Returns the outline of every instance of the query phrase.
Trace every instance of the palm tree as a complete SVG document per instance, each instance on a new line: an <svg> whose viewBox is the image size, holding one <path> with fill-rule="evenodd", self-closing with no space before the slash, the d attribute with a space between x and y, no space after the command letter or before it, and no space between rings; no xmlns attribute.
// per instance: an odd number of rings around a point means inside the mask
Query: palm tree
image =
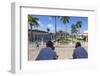
<svg viewBox="0 0 100 76"><path fill-rule="evenodd" d="M67 23L69 23L69 16L62 16L60 20L62 21L65 26L65 39L66 39L67 27Z"/></svg>
<svg viewBox="0 0 100 76"><path fill-rule="evenodd" d="M73 37L75 37L75 35L77 32L77 28L75 24L73 24L72 23L71 28L72 40L73 43Z"/></svg>
<svg viewBox="0 0 100 76"><path fill-rule="evenodd" d="M48 34L50 31L50 29L48 27L47 30Z"/></svg>
<svg viewBox="0 0 100 76"><path fill-rule="evenodd" d="M80 29L82 26L82 21L78 20L80 21L77 21L76 25L78 32L80 38Z"/></svg>
<svg viewBox="0 0 100 76"><path fill-rule="evenodd" d="M62 42L64 37L65 33L65 32L61 30L59 30L58 33L59 38L57 39L60 39Z"/></svg>
<svg viewBox="0 0 100 76"><path fill-rule="evenodd" d="M32 36L32 26L37 27L39 26L38 20L40 20L38 18L31 15L28 15L28 23L30 26L30 41L34 42L33 41Z"/></svg>
<svg viewBox="0 0 100 76"><path fill-rule="evenodd" d="M60 38L63 37L63 31L61 30L60 29L59 34Z"/></svg>
<svg viewBox="0 0 100 76"><path fill-rule="evenodd" d="M77 32L77 29L75 24L72 24L71 27L71 33L74 34Z"/></svg>
<svg viewBox="0 0 100 76"><path fill-rule="evenodd" d="M50 33L50 29L48 28L47 28L48 35L50 35L49 31ZM51 40L51 35L50 38Z"/></svg>
<svg viewBox="0 0 100 76"><path fill-rule="evenodd" d="M53 18L55 29L55 42L56 40L56 36L57 30L56 19L57 16L51 16L52 20Z"/></svg>

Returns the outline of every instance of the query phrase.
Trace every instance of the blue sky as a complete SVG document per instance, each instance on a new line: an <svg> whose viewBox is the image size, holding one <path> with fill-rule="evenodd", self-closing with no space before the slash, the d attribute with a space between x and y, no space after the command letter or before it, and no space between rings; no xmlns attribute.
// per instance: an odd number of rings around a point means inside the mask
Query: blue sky
<svg viewBox="0 0 100 76"><path fill-rule="evenodd" d="M84 30L88 30L88 17L84 17L72 16L68 16L70 17L69 20L69 24L68 22L65 26L61 21L60 18L56 18L57 30L58 32L60 30L65 31L65 28L69 34L70 33L71 27L72 24L76 24L77 21L80 20L82 21L82 25L81 30L80 28L81 34ZM50 29L50 32L55 32L54 20L53 19L51 16L34 16L38 18L39 18L38 24L39 22L39 27L32 27L32 29L37 29L45 31L47 31L47 27L48 28ZM64 27L67 26L66 28Z"/></svg>

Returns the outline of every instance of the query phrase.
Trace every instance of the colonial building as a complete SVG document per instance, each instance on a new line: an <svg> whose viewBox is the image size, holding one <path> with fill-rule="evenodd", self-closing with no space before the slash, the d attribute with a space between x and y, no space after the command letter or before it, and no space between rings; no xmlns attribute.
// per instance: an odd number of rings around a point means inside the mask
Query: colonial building
<svg viewBox="0 0 100 76"><path fill-rule="evenodd" d="M54 40L55 38L55 37L54 33L49 33L44 31L38 30L32 30L32 40L35 41L41 41L45 42L49 40ZM30 40L30 30L28 30L28 40Z"/></svg>

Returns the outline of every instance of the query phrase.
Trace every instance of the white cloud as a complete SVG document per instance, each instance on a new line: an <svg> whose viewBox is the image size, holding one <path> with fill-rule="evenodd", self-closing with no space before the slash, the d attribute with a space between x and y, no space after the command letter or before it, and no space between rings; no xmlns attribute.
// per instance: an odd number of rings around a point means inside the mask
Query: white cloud
<svg viewBox="0 0 100 76"><path fill-rule="evenodd" d="M50 18L49 16L49 20L52 20L51 16Z"/></svg>
<svg viewBox="0 0 100 76"><path fill-rule="evenodd" d="M41 24L40 23L40 27L43 27L45 25Z"/></svg>
<svg viewBox="0 0 100 76"><path fill-rule="evenodd" d="M42 22L38 21L39 24L42 24L40 23Z"/></svg>
<svg viewBox="0 0 100 76"><path fill-rule="evenodd" d="M51 29L50 30L50 32L55 32L55 26L52 24L47 24L47 26L46 24L47 28Z"/></svg>
<svg viewBox="0 0 100 76"><path fill-rule="evenodd" d="M53 24L48 24L47 26L48 28L52 28L53 26Z"/></svg>
<svg viewBox="0 0 100 76"><path fill-rule="evenodd" d="M44 26L39 20L38 22L40 27L43 27Z"/></svg>
<svg viewBox="0 0 100 76"><path fill-rule="evenodd" d="M51 30L50 31L54 33L55 32L55 28L53 27L49 29Z"/></svg>

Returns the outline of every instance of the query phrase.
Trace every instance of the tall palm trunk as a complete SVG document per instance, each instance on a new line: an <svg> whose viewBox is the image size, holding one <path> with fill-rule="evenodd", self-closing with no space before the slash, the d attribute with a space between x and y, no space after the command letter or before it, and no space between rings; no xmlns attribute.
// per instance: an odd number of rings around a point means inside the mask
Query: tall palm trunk
<svg viewBox="0 0 100 76"><path fill-rule="evenodd" d="M79 39L80 37L80 27L79 29Z"/></svg>
<svg viewBox="0 0 100 76"><path fill-rule="evenodd" d="M65 40L68 38L66 37L67 35L66 36L67 32L67 21L69 24L69 17L67 16L63 16L62 15L61 20L65 26Z"/></svg>
<svg viewBox="0 0 100 76"><path fill-rule="evenodd" d="M66 36L67 30L67 25L65 25L65 41L67 38L66 39L67 34Z"/></svg>

